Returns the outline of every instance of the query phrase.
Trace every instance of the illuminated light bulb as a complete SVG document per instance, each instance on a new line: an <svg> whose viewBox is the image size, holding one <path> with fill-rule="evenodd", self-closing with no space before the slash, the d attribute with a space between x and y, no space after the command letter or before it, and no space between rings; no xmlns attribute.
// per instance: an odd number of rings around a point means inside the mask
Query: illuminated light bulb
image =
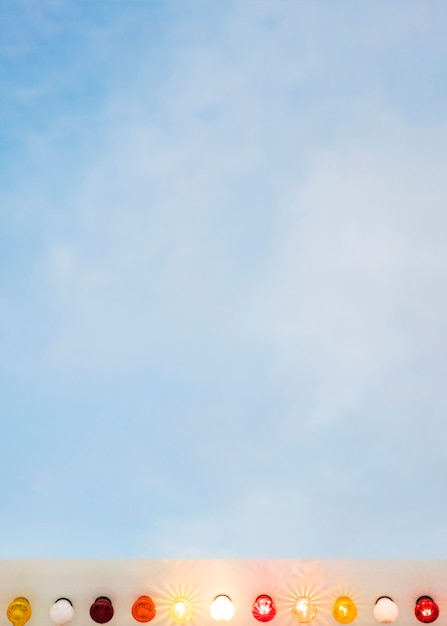
<svg viewBox="0 0 447 626"><path fill-rule="evenodd" d="M375 619L380 623L384 624L388 624L394 622L397 618L399 614L399 610L398 607L392 599L386 596L384 596L377 599L376 603L373 609L373 614Z"/></svg>
<svg viewBox="0 0 447 626"><path fill-rule="evenodd" d="M181 596L176 598L169 608L169 614L173 621L180 624L188 622L192 619L194 611L191 603L189 599Z"/></svg>
<svg viewBox="0 0 447 626"><path fill-rule="evenodd" d="M315 618L317 614L317 610L315 605L310 598L304 596L300 597L296 600L292 610L292 614L295 620L301 623L309 623Z"/></svg>
<svg viewBox="0 0 447 626"><path fill-rule="evenodd" d="M357 608L353 601L349 597L345 596L340 596L336 601L334 605L332 613L335 620L343 624L347 624L355 620L357 616Z"/></svg>
<svg viewBox="0 0 447 626"><path fill-rule="evenodd" d="M439 607L435 601L431 597L427 596L420 596L416 602L414 612L417 619L421 622L426 623L430 623L434 621L438 618L439 614Z"/></svg>
<svg viewBox="0 0 447 626"><path fill-rule="evenodd" d="M271 597L267 595L263 594L257 597L254 603L252 610L253 616L259 621L263 622L267 622L271 620L275 617L276 613L276 607Z"/></svg>
<svg viewBox="0 0 447 626"><path fill-rule="evenodd" d="M90 608L90 615L93 621L97 623L102 624L109 622L112 618L114 614L113 606L111 601L108 597L100 596L95 601Z"/></svg>
<svg viewBox="0 0 447 626"><path fill-rule="evenodd" d="M7 609L6 613L8 618L14 626L23 626L30 618L32 613L30 603L26 598L22 597L18 597L10 603Z"/></svg>
<svg viewBox="0 0 447 626"><path fill-rule="evenodd" d="M230 621L234 617L235 611L234 605L229 597L225 595L218 595L211 604L210 609L210 613L212 618L216 621Z"/></svg>
<svg viewBox="0 0 447 626"><path fill-rule="evenodd" d="M141 596L133 603L131 611L133 617L136 621L144 623L150 621L154 618L156 613L156 609L155 605L153 601L149 596L144 595Z"/></svg>
<svg viewBox="0 0 447 626"><path fill-rule="evenodd" d="M74 609L72 603L66 598L59 598L50 608L49 614L52 621L57 626L63 626L73 620L74 616Z"/></svg>

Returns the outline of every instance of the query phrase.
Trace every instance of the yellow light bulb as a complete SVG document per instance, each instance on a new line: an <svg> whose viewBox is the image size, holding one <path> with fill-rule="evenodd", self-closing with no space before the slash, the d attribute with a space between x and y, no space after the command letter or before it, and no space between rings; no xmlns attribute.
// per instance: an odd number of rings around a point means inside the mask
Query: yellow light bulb
<svg viewBox="0 0 447 626"><path fill-rule="evenodd" d="M189 599L183 596L178 596L171 605L169 609L169 614L172 620L177 623L182 624L188 622L192 619L194 611L191 603Z"/></svg>
<svg viewBox="0 0 447 626"><path fill-rule="evenodd" d="M32 613L30 603L26 598L22 597L18 597L10 603L7 609L6 613L8 618L14 626L23 626L30 618Z"/></svg>
<svg viewBox="0 0 447 626"><path fill-rule="evenodd" d="M335 601L332 613L335 620L342 624L347 624L355 620L357 616L357 608L353 601L349 597L345 596L341 596Z"/></svg>
<svg viewBox="0 0 447 626"><path fill-rule="evenodd" d="M313 603L311 599L305 596L297 598L295 602L292 610L292 614L295 620L301 623L309 623L316 617L317 611L315 604Z"/></svg>

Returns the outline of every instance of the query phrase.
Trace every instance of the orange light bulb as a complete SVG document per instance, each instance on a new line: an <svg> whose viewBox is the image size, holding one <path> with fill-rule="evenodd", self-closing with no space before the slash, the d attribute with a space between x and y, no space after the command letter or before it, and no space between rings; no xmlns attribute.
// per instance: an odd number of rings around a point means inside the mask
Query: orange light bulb
<svg viewBox="0 0 447 626"><path fill-rule="evenodd" d="M151 621L155 616L156 612L156 608L154 602L149 596L143 595L138 598L132 605L131 613L134 619L139 622L144 623Z"/></svg>

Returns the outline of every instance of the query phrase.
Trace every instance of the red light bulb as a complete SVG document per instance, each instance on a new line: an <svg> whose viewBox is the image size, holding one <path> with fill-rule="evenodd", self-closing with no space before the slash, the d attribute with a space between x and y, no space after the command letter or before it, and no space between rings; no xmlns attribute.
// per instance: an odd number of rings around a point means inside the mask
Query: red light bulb
<svg viewBox="0 0 447 626"><path fill-rule="evenodd" d="M438 618L439 614L439 608L432 598L428 596L421 596L416 602L414 612L416 617L420 622L425 623L430 623L434 621Z"/></svg>
<svg viewBox="0 0 447 626"><path fill-rule="evenodd" d="M93 621L97 623L102 624L109 622L113 618L114 611L111 600L104 596L102 596L97 598L90 608L90 615Z"/></svg>
<svg viewBox="0 0 447 626"><path fill-rule="evenodd" d="M263 594L257 597L254 603L252 611L254 617L259 621L263 622L267 622L271 620L275 617L276 613L276 607L271 597L267 595Z"/></svg>

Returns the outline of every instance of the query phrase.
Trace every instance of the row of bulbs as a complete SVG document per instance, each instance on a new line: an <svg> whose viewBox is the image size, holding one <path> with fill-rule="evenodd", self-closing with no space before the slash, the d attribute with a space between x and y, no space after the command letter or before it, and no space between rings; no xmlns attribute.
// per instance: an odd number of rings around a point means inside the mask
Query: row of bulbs
<svg viewBox="0 0 447 626"><path fill-rule="evenodd" d="M339 596L333 606L332 615L339 624L349 624L357 618L357 608L352 599L347 596ZM7 617L14 626L23 626L30 619L32 611L29 601L24 597L18 597L7 607ZM305 595L295 599L292 609L292 616L298 623L305 624L312 622L317 614L317 608L313 600ZM373 614L378 623L387 624L394 622L398 618L399 610L395 602L388 596L378 598L373 609ZM180 625L190 622L194 614L193 603L186 597L179 596L170 604L169 613L172 620ZM421 623L432 623L439 617L439 605L429 596L421 596L415 603L414 614ZM226 622L231 620L235 613L235 606L228 595L217 595L210 606L211 617L218 622ZM50 617L55 626L64 626L74 619L74 607L68 598L60 598L50 607ZM150 622L156 616L156 605L150 596L142 595L134 602L131 609L131 614L136 621L142 623ZM269 595L263 594L257 597L252 607L252 613L255 619L261 622L271 621L275 616L277 611L274 601ZM107 597L101 596L94 601L90 608L90 618L98 624L104 624L110 621L114 614L113 602Z"/></svg>

